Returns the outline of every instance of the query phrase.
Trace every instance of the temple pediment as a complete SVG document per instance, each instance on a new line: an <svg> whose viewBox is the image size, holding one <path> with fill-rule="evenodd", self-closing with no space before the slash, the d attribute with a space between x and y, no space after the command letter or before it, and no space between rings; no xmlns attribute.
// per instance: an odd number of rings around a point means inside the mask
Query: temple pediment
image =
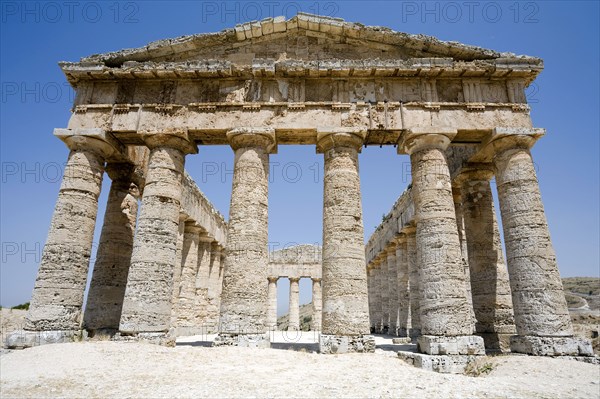
<svg viewBox="0 0 600 399"><path fill-rule="evenodd" d="M201 34L157 41L143 47L89 56L76 63L65 62L60 64L70 82L88 78L161 78L279 76L327 77L406 76L424 75L436 76L448 69L451 76L473 75L473 70L485 70L488 76L504 76L514 70L533 79L543 65L539 58L498 52L455 42L445 42L429 36L397 32L385 27L372 27L333 18L301 13L287 20L283 17L269 18L261 21L248 23L216 33Z"/></svg>

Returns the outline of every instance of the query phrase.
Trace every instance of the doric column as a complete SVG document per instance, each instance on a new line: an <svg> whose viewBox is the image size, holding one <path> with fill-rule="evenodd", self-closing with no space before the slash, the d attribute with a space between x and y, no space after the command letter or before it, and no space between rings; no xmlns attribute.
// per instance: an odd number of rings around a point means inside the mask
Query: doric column
<svg viewBox="0 0 600 399"><path fill-rule="evenodd" d="M386 249L387 261L387 266L388 274L387 272L388 288L388 297L389 321L388 334L393 335L397 335L398 329L399 298L398 295L398 273L396 261L396 250L397 244L393 242L388 244Z"/></svg>
<svg viewBox="0 0 600 399"><path fill-rule="evenodd" d="M112 334L118 330L131 259L138 207L139 190L132 180L135 165L128 163L107 164L106 171L112 180L108 197L100 240L89 289L85 310L83 327L94 334L99 330Z"/></svg>
<svg viewBox="0 0 600 399"><path fill-rule="evenodd" d="M235 152L233 184L230 207L227 246L224 270L223 290L221 299L220 332L215 345L269 346L269 337L266 333L267 287L264 282L267 278L268 254L268 196L269 154L276 148L275 133L273 129L240 128L227 132L227 139Z"/></svg>
<svg viewBox="0 0 600 399"><path fill-rule="evenodd" d="M121 149L111 136L98 129L69 130L65 129L55 129L55 135L65 142L70 150L61 185L36 280L29 310L25 320L25 330L38 331L57 331L56 340L70 340L80 329L82 306L92 248L92 243L98 208L98 199L101 189L105 159ZM31 346L44 343L33 335L24 333L18 346ZM9 339L8 346L12 345Z"/></svg>
<svg viewBox="0 0 600 399"><path fill-rule="evenodd" d="M404 233L397 238L396 259L398 295L398 324L397 335L401 337L405 337L409 335L408 319L410 314L409 285L409 273L407 247L407 238Z"/></svg>
<svg viewBox="0 0 600 399"><path fill-rule="evenodd" d="M573 337L573 331L571 322L553 247L551 241L535 170L529 148L542 133L541 129L498 129L494 132L490 145L494 150L494 164L504 235L517 334L511 341L511 351L539 355L592 355L591 345L589 341Z"/></svg>
<svg viewBox="0 0 600 399"><path fill-rule="evenodd" d="M204 334L210 330L209 309L209 292L211 261L211 249L214 238L209 235L205 232L202 232L199 237L198 256L198 271L196 275L195 288L195 296L194 313L196 321L195 324L198 328L200 333Z"/></svg>
<svg viewBox="0 0 600 399"><path fill-rule="evenodd" d="M373 293L372 297L373 301L373 319L371 322L374 327L374 333L381 333L383 329L383 322L381 286L382 274L381 265L383 256L380 252L373 260Z"/></svg>
<svg viewBox="0 0 600 399"><path fill-rule="evenodd" d="M194 335L195 319L196 280L199 267L199 251L200 235L204 230L193 221L186 221L184 229L183 254L182 266L180 280L180 289L176 304L173 305L176 309L177 317L176 327L178 332L177 335Z"/></svg>
<svg viewBox="0 0 600 399"><path fill-rule="evenodd" d="M171 345L173 337L166 337L171 321L174 270L177 262L177 248L180 217L180 204L182 192L182 176L184 169L185 154L197 152L196 146L189 141L185 131L173 131L169 132L147 133L142 135L150 151L146 181L134 244L131 264L119 328L122 334L130 335L135 334L140 338L147 338Z"/></svg>
<svg viewBox="0 0 600 399"><path fill-rule="evenodd" d="M374 264L372 260L367 266L367 279L368 287L369 309L370 329L371 333L375 333L375 312L373 300L374 300Z"/></svg>
<svg viewBox="0 0 600 399"><path fill-rule="evenodd" d="M324 154L323 252L323 323L319 349L323 353L337 353L357 351L364 352L374 352L374 339L370 336L367 287L365 263L365 252L360 185L358 170L358 152L363 143L365 132L348 129L344 131L339 129L330 131L320 130L317 135L317 151Z"/></svg>
<svg viewBox="0 0 600 399"><path fill-rule="evenodd" d="M312 330L317 331L321 331L322 319L322 293L321 278L312 278L312 295L313 311L312 326Z"/></svg>
<svg viewBox="0 0 600 399"><path fill-rule="evenodd" d="M444 152L456 133L454 129L428 127L409 130L402 134L402 151L410 154L412 175L412 194L415 208L417 256L420 268L419 272L421 292L420 313L421 335L418 339L419 350L428 354L439 354L438 349L447 343L457 343L457 345L448 345L451 354L484 354L483 338L472 335L470 308L467 301L464 270L461 258L461 252L451 188L450 174Z"/></svg>
<svg viewBox="0 0 600 399"><path fill-rule="evenodd" d="M470 274L468 259L468 255L467 240L465 230L465 225L463 213L462 197L460 188L452 186L452 193L454 205L457 224L457 229L459 237L461 252L461 258L463 266L463 270L465 275L465 288L470 311L471 319L472 331L475 332L475 313L473 309Z"/></svg>
<svg viewBox="0 0 600 399"><path fill-rule="evenodd" d="M421 292L420 288L419 265L417 259L416 228L411 226L404 229L407 239L407 260L409 275L410 327L409 336L415 338L421 335L420 310Z"/></svg>
<svg viewBox="0 0 600 399"><path fill-rule="evenodd" d="M382 323L380 333L387 334L389 330L390 312L390 291L389 268L387 252L384 248L382 251L382 259L380 265L380 277L379 281L380 291L381 323Z"/></svg>
<svg viewBox="0 0 600 399"><path fill-rule="evenodd" d="M218 327L220 310L220 301L222 288L223 270L223 250L220 244L215 241L212 241L210 249L210 255L208 301L207 317L206 324L208 333L213 333L218 331Z"/></svg>
<svg viewBox="0 0 600 399"><path fill-rule="evenodd" d="M171 326L176 326L178 315L177 311L178 309L178 300L180 291L181 275L183 264L183 246L185 227L185 222L188 216L184 213L180 211L178 229L178 234L176 248L176 260L174 268L173 277L172 302L171 321Z"/></svg>
<svg viewBox="0 0 600 399"><path fill-rule="evenodd" d="M289 312L288 331L300 331L299 308L299 278L289 278L290 285L289 298Z"/></svg>
<svg viewBox="0 0 600 399"><path fill-rule="evenodd" d="M511 294L506 266L503 258L503 254L490 184L489 180L494 176L490 167L480 168L471 167L465 170L460 176L463 212L470 271L470 281L473 305L476 321L476 333L484 338L486 349L506 351L510 350L510 336L515 334L515 330Z"/></svg>
<svg viewBox="0 0 600 399"><path fill-rule="evenodd" d="M272 331L277 330L277 285L278 277L268 277L268 287L267 294L268 298L267 313L267 328Z"/></svg>

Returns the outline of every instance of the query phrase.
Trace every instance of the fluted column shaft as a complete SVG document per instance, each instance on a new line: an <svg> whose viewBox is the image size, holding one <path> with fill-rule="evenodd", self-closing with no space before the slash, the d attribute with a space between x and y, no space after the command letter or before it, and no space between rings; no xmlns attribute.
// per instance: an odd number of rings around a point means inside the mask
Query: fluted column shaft
<svg viewBox="0 0 600 399"><path fill-rule="evenodd" d="M313 309L312 330L319 331L321 330L322 320L322 292L321 279L317 278L312 278L312 295Z"/></svg>
<svg viewBox="0 0 600 399"><path fill-rule="evenodd" d="M188 141L186 132L173 132L172 134L162 133L151 133L145 136L146 143L150 149L148 168L142 203L134 245L131 264L119 328L122 333L134 334L141 333L167 333L170 327L172 307L173 287L173 275L177 260L177 248L179 229L182 188L182 177L184 168L185 154L197 152L195 146Z"/></svg>
<svg viewBox="0 0 600 399"><path fill-rule="evenodd" d="M267 320L267 325L268 329L273 330L277 330L277 284L278 278L274 277L268 277L268 297Z"/></svg>
<svg viewBox="0 0 600 399"><path fill-rule="evenodd" d="M398 273L396 255L396 244L392 243L387 249L387 265L388 271L387 276L389 288L388 287L389 297L388 307L389 311L389 323L388 334L393 335L397 335L398 329L399 298L398 293Z"/></svg>
<svg viewBox="0 0 600 399"><path fill-rule="evenodd" d="M397 335L401 337L408 336L409 332L408 320L410 315L409 282L408 253L407 255L407 239L405 234L398 239L398 245L396 249L397 287L398 285L398 324Z"/></svg>
<svg viewBox="0 0 600 399"><path fill-rule="evenodd" d="M175 307L178 314L176 327L193 327L195 324L195 313L196 281L199 265L199 250L200 236L202 229L193 222L186 222L185 225L183 245L183 258L180 282L180 289L178 298Z"/></svg>
<svg viewBox="0 0 600 399"><path fill-rule="evenodd" d="M504 232L508 268L514 308L515 322L518 335L549 336L571 336L573 331L571 322L553 247L551 241L533 162L528 149L508 147L496 154L494 161L499 200Z"/></svg>
<svg viewBox="0 0 600 399"><path fill-rule="evenodd" d="M436 336L455 336L471 334L470 310L466 298L465 280L450 181L450 175L444 152L450 140L445 135L427 134L415 137L416 144L410 151L413 183L412 190L415 207L417 224L416 236L421 292L420 313L422 334Z"/></svg>
<svg viewBox="0 0 600 399"><path fill-rule="evenodd" d="M501 341L499 334L515 334L515 329L511 294L507 269L504 261L500 237L489 179L493 176L491 170L474 169L461 175L462 181L462 200L466 233L470 272L471 289L476 320L476 332L483 336L489 349L508 349L509 345L508 337Z"/></svg>
<svg viewBox="0 0 600 399"><path fill-rule="evenodd" d="M98 208L98 199L101 189L105 159L112 151L111 146L104 142L83 137L70 136L63 139L71 149L66 166L36 280L31 300L31 304L25 320L25 329L34 331L65 330L76 330L80 328L83 300L92 248L92 243Z"/></svg>
<svg viewBox="0 0 600 399"><path fill-rule="evenodd" d="M236 129L227 133L228 139L235 153L233 182L230 207L226 255L225 260L220 315L220 335L233 337L233 344L240 344L239 335L250 334L264 334L267 326L267 286L264 282L267 278L268 254L268 217L269 155L275 143L274 133L273 129Z"/></svg>
<svg viewBox="0 0 600 399"><path fill-rule="evenodd" d="M84 316L84 328L88 330L98 330L103 329L111 331L118 330L132 254L135 229L138 207L138 199L139 193L136 185L132 181L133 164L109 164L106 169L112 180L107 202L103 225L87 299Z"/></svg>
<svg viewBox="0 0 600 399"><path fill-rule="evenodd" d="M421 334L420 309L421 294L420 285L419 265L417 259L416 228L412 227L406 230L407 240L407 261L409 273L409 284L410 316L410 336L414 338Z"/></svg>
<svg viewBox="0 0 600 399"><path fill-rule="evenodd" d="M299 278L290 278L289 305L289 316L288 331L296 331L300 330L299 309Z"/></svg>
<svg viewBox="0 0 600 399"><path fill-rule="evenodd" d="M369 322L364 240L360 183L358 171L358 150L361 146L363 138L353 133L334 133L321 134L317 151L324 153L324 192L323 215L323 325L322 330L323 334L337 336L360 335L369 333Z"/></svg>

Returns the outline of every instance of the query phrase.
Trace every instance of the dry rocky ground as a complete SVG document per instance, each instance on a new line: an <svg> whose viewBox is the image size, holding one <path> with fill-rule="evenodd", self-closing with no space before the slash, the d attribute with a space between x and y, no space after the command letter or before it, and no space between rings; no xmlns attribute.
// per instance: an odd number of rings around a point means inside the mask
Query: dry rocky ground
<svg viewBox="0 0 600 399"><path fill-rule="evenodd" d="M320 355L314 352L316 335L304 332L300 343L284 345L286 333L277 333L273 349L255 350L240 348L208 348L207 336L179 339L176 349L141 343L109 342L93 342L49 345L21 351L2 351L0 358L0 398L49 397L329 397L381 397L432 398L445 397L468 398L600 398L600 366L570 360L521 356L500 356L483 358L473 370L482 372L479 376L447 375L424 371L408 365L397 358L390 339L377 337L378 350L372 354ZM577 333L591 337L598 331L600 286L596 293L599 280L570 282L565 279L565 288L569 294L585 300L571 310ZM7 330L20 326L25 311L2 309L2 339Z"/></svg>

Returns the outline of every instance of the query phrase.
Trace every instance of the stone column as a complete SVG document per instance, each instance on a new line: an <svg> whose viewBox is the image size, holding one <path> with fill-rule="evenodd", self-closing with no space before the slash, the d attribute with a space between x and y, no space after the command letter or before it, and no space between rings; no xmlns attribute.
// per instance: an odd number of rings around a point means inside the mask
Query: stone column
<svg viewBox="0 0 600 399"><path fill-rule="evenodd" d="M267 287L265 282L267 278L268 256L268 191L269 155L276 147L275 133L273 129L267 128L262 129L241 128L228 131L227 137L235 153L233 184L231 199L222 296L221 297L220 332L214 345L233 345L259 347L269 346L269 336L266 332L267 296Z"/></svg>
<svg viewBox="0 0 600 399"><path fill-rule="evenodd" d="M312 330L317 331L321 331L322 319L322 293L321 278L312 278L312 299L313 307Z"/></svg>
<svg viewBox="0 0 600 399"><path fill-rule="evenodd" d="M54 134L66 143L70 150L61 185L33 291L30 308L25 319L24 331L17 331L7 339L7 347L28 347L51 342L67 342L79 333L83 300L92 248L92 243L103 176L105 159L122 149L108 134L96 129L86 129L78 130L56 129ZM45 331L45 335L26 331Z"/></svg>
<svg viewBox="0 0 600 399"><path fill-rule="evenodd" d="M410 154L412 175L412 194L415 207L417 255L420 268L419 272L421 292L420 317L422 335L418 339L419 351L432 355L441 353L450 355L485 354L483 341L481 337L471 335L472 331L470 309L466 297L465 278L451 188L450 174L444 152L451 140L457 134L455 129L427 127L408 130L402 136L401 150Z"/></svg>
<svg viewBox="0 0 600 399"><path fill-rule="evenodd" d="M267 322L267 328L272 331L277 331L277 285L278 277L268 277L268 293Z"/></svg>
<svg viewBox="0 0 600 399"><path fill-rule="evenodd" d="M587 340L573 337L573 331L571 322L553 247L551 241L534 166L529 149L541 132L537 129L497 129L493 134L491 146L494 150L494 162L497 186L503 226L517 334L511 341L511 351L536 355L592 355L591 343Z"/></svg>
<svg viewBox="0 0 600 399"><path fill-rule="evenodd" d="M410 327L409 336L415 339L421 335L420 310L420 300L421 296L419 270L419 265L417 259L416 228L412 226L404 229L407 239L407 260L409 275Z"/></svg>
<svg viewBox="0 0 600 399"><path fill-rule="evenodd" d="M300 331L299 308L299 278L289 278L290 283L289 300L289 314L288 331Z"/></svg>
<svg viewBox="0 0 600 399"><path fill-rule="evenodd" d="M222 253L222 246L215 241L212 241L210 249L210 264L208 298L207 320L206 323L208 333L214 333L218 331L220 307L220 299L222 287L223 270Z"/></svg>
<svg viewBox="0 0 600 399"><path fill-rule="evenodd" d="M182 189L182 176L184 169L185 154L197 152L196 146L188 140L186 131L171 131L170 132L148 133L143 134L146 145L150 148L149 163L136 235L134 241L133 253L119 328L122 335L135 335L141 339L145 339L169 345L173 344L173 337L167 335L170 328L173 290L173 275L177 260L177 250Z"/></svg>
<svg viewBox="0 0 600 399"><path fill-rule="evenodd" d="M138 207L139 190L132 180L135 165L128 163L107 164L106 170L112 181L108 197L100 240L90 285L85 309L83 326L92 336L100 331L112 335L118 330L131 259Z"/></svg>
<svg viewBox="0 0 600 399"><path fill-rule="evenodd" d="M381 283L382 275L381 266L382 258L380 253L373 260L373 296L372 294L373 302L373 319L371 322L374 327L374 333L381 333L383 329L383 325L382 321L383 319L382 306Z"/></svg>
<svg viewBox="0 0 600 399"><path fill-rule="evenodd" d="M209 310L209 288L210 280L211 258L211 249L214 239L205 232L202 232L199 237L198 256L198 271L196 275L195 288L195 302L194 306L195 324L198 328L198 332L202 334L208 333L210 329Z"/></svg>
<svg viewBox="0 0 600 399"><path fill-rule="evenodd" d="M461 257L465 278L465 286L467 298L470 310L471 317L472 331L475 332L475 323L476 321L472 298L471 287L470 273L468 259L468 255L467 240L465 230L465 225L463 213L462 197L460 188L452 186L452 193L457 223L457 229L459 237L461 252Z"/></svg>
<svg viewBox="0 0 600 399"><path fill-rule="evenodd" d="M386 249L387 261L387 267L388 271L387 275L388 285L388 295L389 323L388 334L393 335L397 335L398 331L399 298L398 293L398 273L396 261L396 242L391 242Z"/></svg>
<svg viewBox="0 0 600 399"><path fill-rule="evenodd" d="M384 334L388 334L389 329L390 313L390 291L389 268L386 249L383 249L381 254L382 258L380 265L380 277L379 281L380 291L381 323L380 333Z"/></svg>
<svg viewBox="0 0 600 399"><path fill-rule="evenodd" d="M178 336L183 335L189 336L198 333L195 329L195 310L196 288L196 281L199 265L199 251L200 235L204 230L193 221L187 221L185 224L183 246L183 258L181 271L179 296L175 305L177 316L176 328Z"/></svg>
<svg viewBox="0 0 600 399"><path fill-rule="evenodd" d="M375 313L373 300L374 298L374 277L373 260L367 266L367 275L368 291L369 305L369 309L370 329L371 333L375 333L375 324L374 313Z"/></svg>
<svg viewBox="0 0 600 399"><path fill-rule="evenodd" d="M398 324L397 335L400 337L407 337L409 333L408 321L410 313L409 286L409 272L408 265L407 242L406 234L398 237L396 252L397 285L398 287Z"/></svg>
<svg viewBox="0 0 600 399"><path fill-rule="evenodd" d="M183 257L183 246L185 226L185 220L187 219L187 215L181 212L179 216L178 235L176 249L176 260L173 275L172 305L171 318L171 325L174 329L177 323L178 313L177 314L178 306L178 300L181 287L180 288ZM176 331L173 332L176 336Z"/></svg>
<svg viewBox="0 0 600 399"><path fill-rule="evenodd" d="M323 321L320 348L321 353L370 352L375 350L374 340L369 334L370 330L369 321L364 239L360 185L358 170L358 152L362 145L365 135L364 131L352 130L338 131L318 131L317 151L324 154L324 169L323 238L323 258L322 262L323 274Z"/></svg>
<svg viewBox="0 0 600 399"><path fill-rule="evenodd" d="M491 168L469 168L460 175L464 221L466 232L470 272L470 279L473 304L476 320L476 333L484 338L486 349L506 352L510 350L510 336L515 334L513 311L508 275L503 256L502 248L489 180L494 176Z"/></svg>

